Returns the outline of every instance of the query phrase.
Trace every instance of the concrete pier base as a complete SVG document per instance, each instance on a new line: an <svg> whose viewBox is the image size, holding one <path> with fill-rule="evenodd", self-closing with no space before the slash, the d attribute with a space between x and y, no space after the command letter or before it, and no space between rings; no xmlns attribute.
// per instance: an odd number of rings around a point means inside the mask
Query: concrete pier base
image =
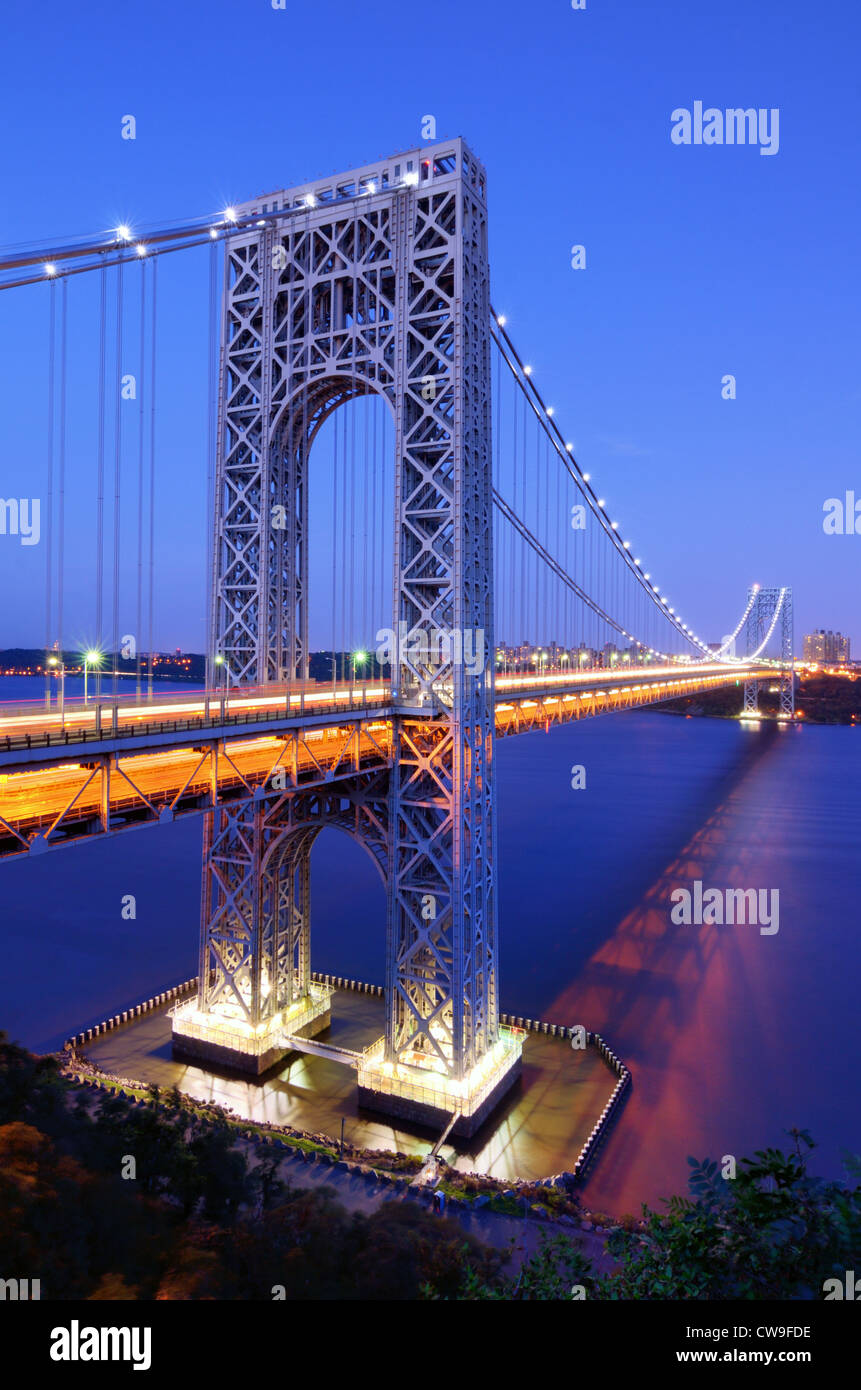
<svg viewBox="0 0 861 1390"><path fill-rule="evenodd" d="M388 1115L439 1133L446 1128L452 1113L444 1108L390 1093L385 1093L360 1085L358 1089L358 1101L360 1106L376 1113ZM453 1137L471 1138L482 1126L518 1079L522 1069L522 1061L519 1057L516 1063L505 1076L501 1078L490 1094L472 1114L460 1114L450 1132Z"/></svg>
<svg viewBox="0 0 861 1390"><path fill-rule="evenodd" d="M218 1015L199 1012L196 998L172 1010L172 1049L174 1057L213 1064L218 1067L260 1077L291 1053L287 1035L311 1038L328 1029L331 1023L331 987L312 984L310 994L256 1028L243 1021Z"/></svg>
<svg viewBox="0 0 861 1390"><path fill-rule="evenodd" d="M515 1083L522 1070L522 1048L525 1034L518 1029L502 1028L498 1043L465 1080L459 1083L419 1065L389 1063L383 1060L383 1040L365 1053L358 1069L358 1103L365 1108L440 1132L457 1116L450 1132L454 1136L470 1138L478 1131Z"/></svg>

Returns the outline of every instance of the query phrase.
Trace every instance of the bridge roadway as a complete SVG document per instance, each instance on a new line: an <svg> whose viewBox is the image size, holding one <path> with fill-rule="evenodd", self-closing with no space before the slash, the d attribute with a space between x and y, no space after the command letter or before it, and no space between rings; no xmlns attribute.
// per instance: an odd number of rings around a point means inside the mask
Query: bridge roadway
<svg viewBox="0 0 861 1390"><path fill-rule="evenodd" d="M394 702L385 682L365 682L333 688L313 684L259 687L232 693L201 691L136 703L131 699L67 702L64 709L0 706L0 856L41 851L95 835L157 823L270 791L325 784L390 764L394 716L433 727L432 708ZM527 732L589 716L640 707L736 683L747 676L762 679L774 676L774 666L712 663L495 677L497 736Z"/></svg>

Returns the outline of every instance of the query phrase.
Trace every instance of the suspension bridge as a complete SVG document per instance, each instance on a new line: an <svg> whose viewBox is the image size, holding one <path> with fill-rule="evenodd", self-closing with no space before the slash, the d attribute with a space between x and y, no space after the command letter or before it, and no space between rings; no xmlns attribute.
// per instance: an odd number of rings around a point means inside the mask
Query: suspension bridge
<svg viewBox="0 0 861 1390"><path fill-rule="evenodd" d="M191 1056L261 1074L297 1045L324 1052L331 994L311 981L310 853L321 828L344 829L370 853L386 888L386 1032L377 1044L351 1058L363 1103L389 1113L473 1134L515 1080L523 1038L498 1022L494 740L738 684L744 713L755 714L760 681L778 681L781 719L794 717L791 590L750 586L739 620L720 646L709 647L671 604L612 517L490 299L486 171L462 139L422 148L227 208L214 217L0 255L0 287L47 298L45 662L55 661L43 704L0 706L0 855L36 854L192 814L204 815L199 996L174 1011L174 1045ZM159 267L166 256L198 268L209 310L202 462L199 473L210 538L206 688L162 695L152 687L159 407L166 385L161 359ZM66 695L62 681L68 548L67 495L73 489L94 494L92 632L114 661L83 699ZM70 445L67 401L71 371L92 390L92 436ZM69 359L78 284L97 342L92 365ZM125 695L117 659L132 621L138 641L135 691ZM331 676L311 679L312 653L329 652ZM129 516L137 537L123 547Z"/></svg>

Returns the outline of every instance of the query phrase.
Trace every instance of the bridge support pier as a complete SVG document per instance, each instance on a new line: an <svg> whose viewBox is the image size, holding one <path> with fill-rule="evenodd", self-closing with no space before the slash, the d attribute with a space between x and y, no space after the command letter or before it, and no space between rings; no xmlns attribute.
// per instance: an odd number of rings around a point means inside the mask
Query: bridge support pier
<svg viewBox="0 0 861 1390"><path fill-rule="evenodd" d="M201 945L198 995L173 1010L173 1048L184 1056L256 1075L264 1074L290 1051L285 1034L312 1037L329 1026L332 989L310 981L310 851L313 835L293 840L285 853L264 869L264 855L274 832L266 823L266 802L257 800L207 813L205 826Z"/></svg>

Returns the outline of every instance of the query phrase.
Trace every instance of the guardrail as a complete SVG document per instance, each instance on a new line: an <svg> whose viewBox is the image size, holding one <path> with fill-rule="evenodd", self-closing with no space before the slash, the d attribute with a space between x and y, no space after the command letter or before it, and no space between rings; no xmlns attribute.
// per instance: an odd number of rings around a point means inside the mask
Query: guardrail
<svg viewBox="0 0 861 1390"><path fill-rule="evenodd" d="M64 728L54 731L46 730L40 733L0 734L0 751L9 752L54 747L67 747L82 743L152 736L161 733L198 732L204 729L248 724L279 723L312 715L328 715L332 717L367 710L384 710L390 703L390 696L382 696L339 704L302 701L299 705L284 709L218 714L179 720L138 723L127 722L120 726L111 718L107 726L75 730Z"/></svg>
<svg viewBox="0 0 861 1390"><path fill-rule="evenodd" d="M84 1045L126 1024L157 1010L163 1009L165 1005L185 999L197 992L199 977L195 977L150 998L133 1007L79 1032L65 1041L64 1050L71 1050Z"/></svg>

